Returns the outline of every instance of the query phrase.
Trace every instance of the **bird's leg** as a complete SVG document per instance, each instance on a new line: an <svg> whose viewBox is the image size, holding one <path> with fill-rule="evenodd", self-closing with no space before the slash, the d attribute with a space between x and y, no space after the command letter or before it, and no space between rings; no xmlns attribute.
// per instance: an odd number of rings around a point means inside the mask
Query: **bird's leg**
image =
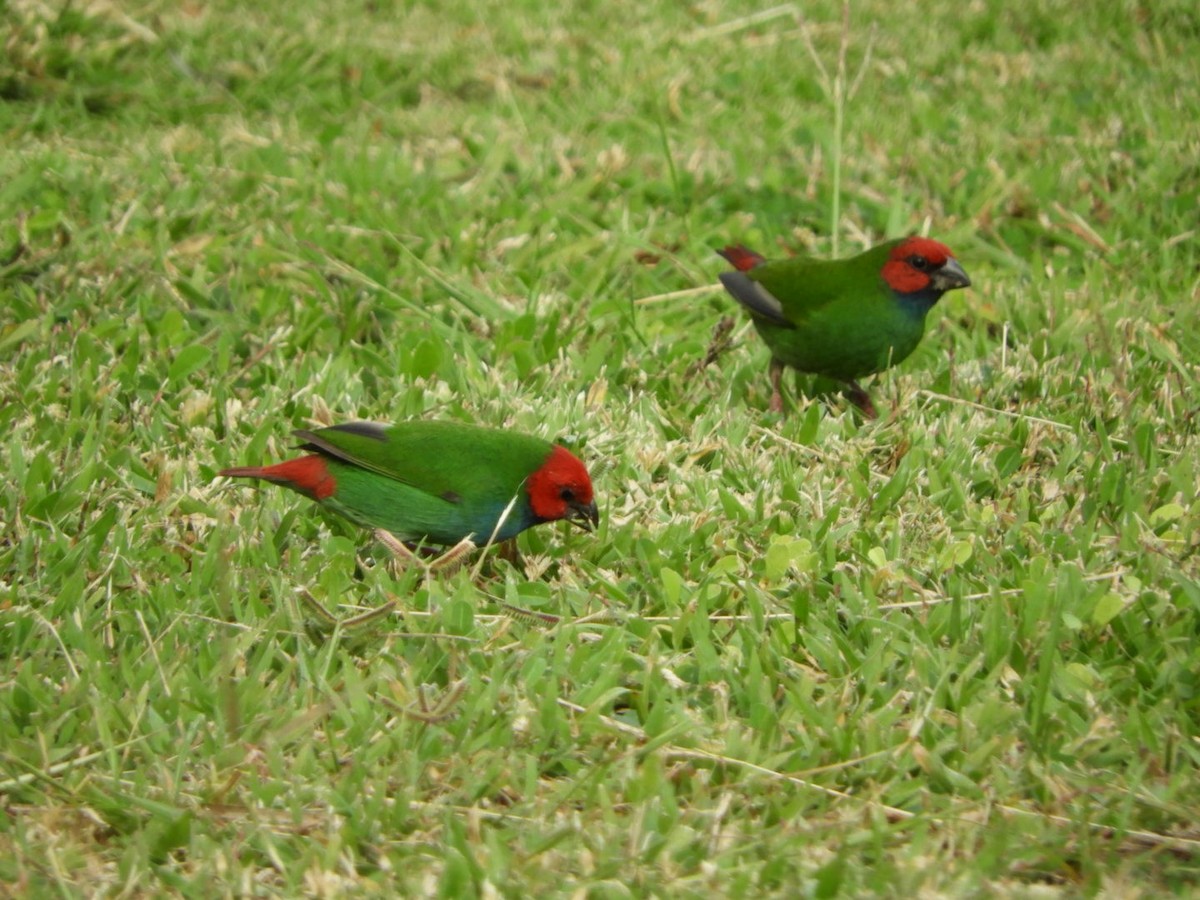
<svg viewBox="0 0 1200 900"><path fill-rule="evenodd" d="M476 545L467 537L441 555L427 563L406 544L394 535L383 529L376 529L374 536L394 554L397 562L407 566L415 563L424 569L427 574L435 572L450 574L462 565L463 557L476 549Z"/></svg>
<svg viewBox="0 0 1200 900"><path fill-rule="evenodd" d="M875 419L878 415L875 407L867 391L855 381L846 382L847 388L846 395L850 402L860 410L866 419Z"/></svg>
<svg viewBox="0 0 1200 900"><path fill-rule="evenodd" d="M515 567L519 567L522 560L515 538L500 542L496 546L496 556L505 560Z"/></svg>
<svg viewBox="0 0 1200 900"><path fill-rule="evenodd" d="M772 394L769 405L770 412L783 413L783 402L781 384L785 368L785 364L773 357L770 363L769 376L772 387Z"/></svg>

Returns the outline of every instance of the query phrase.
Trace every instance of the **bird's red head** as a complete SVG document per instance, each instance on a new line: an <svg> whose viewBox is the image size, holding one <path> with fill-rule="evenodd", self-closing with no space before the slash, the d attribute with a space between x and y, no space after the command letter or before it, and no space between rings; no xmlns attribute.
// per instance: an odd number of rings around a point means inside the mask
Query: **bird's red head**
<svg viewBox="0 0 1200 900"><path fill-rule="evenodd" d="M914 236L901 241L892 248L882 270L883 279L893 291L902 294L916 294L932 289L939 295L946 290L969 286L970 281L947 246L932 239Z"/></svg>
<svg viewBox="0 0 1200 900"><path fill-rule="evenodd" d="M543 521L552 521L566 518L589 531L598 524L598 511L594 501L593 488L587 469L577 457L563 447L556 444L540 468L528 477L526 486L531 508L534 514Z"/></svg>

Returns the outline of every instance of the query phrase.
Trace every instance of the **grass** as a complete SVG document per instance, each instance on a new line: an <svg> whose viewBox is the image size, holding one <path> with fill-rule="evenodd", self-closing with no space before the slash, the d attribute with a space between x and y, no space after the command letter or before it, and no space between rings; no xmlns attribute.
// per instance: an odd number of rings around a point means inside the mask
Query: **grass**
<svg viewBox="0 0 1200 900"><path fill-rule="evenodd" d="M9 36L0 70L0 439L5 485L0 507L0 885L15 895L763 895L1153 896L1200 883L1200 609L1196 392L1200 357L1196 53L1200 16L1189 2L1016 8L927 3L920 18L871 1L852 9L844 73L862 72L841 133L809 48L836 73L843 13L836 3L764 11L745 4L358 3L344 7L10 2L0 9ZM323 421L429 416L502 425L565 440L594 467L604 520L595 537L552 526L522 536L524 559L431 581L365 564L382 553L370 536L293 495L215 481L220 467L282 458L292 428ZM831 251L832 155L840 167L840 252L922 228L953 246L975 284L938 305L920 350L873 386L893 414L873 423L802 395L784 420L767 413L766 351L740 319L712 364L700 366L731 301L715 288L715 245L738 239L772 254ZM345 618L395 598L398 611L356 628L323 628L300 592Z"/></svg>

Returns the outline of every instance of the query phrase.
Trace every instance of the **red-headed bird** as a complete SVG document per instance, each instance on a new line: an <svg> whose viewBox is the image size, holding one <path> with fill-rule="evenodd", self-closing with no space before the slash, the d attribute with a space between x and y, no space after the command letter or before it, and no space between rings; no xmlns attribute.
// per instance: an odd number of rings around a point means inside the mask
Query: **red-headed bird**
<svg viewBox="0 0 1200 900"><path fill-rule="evenodd" d="M946 291L970 286L970 280L947 246L928 238L908 237L878 245L850 259L827 261L801 257L772 261L738 244L716 251L738 270L719 275L726 290L747 309L758 332L772 353L769 373L772 386L771 411L782 412L781 379L785 366L845 383L851 401L869 417L877 415L869 396L856 380L893 366L908 357L921 341L927 313Z"/></svg>
<svg viewBox="0 0 1200 900"><path fill-rule="evenodd" d="M456 545L469 538L476 544L509 540L533 525L564 519L591 531L599 520L590 477L583 463L565 448L533 436L449 422L415 421L392 425L358 422L294 433L311 454L265 467L239 467L222 470L219 475L262 479L294 490L357 524L390 534L401 541Z"/></svg>

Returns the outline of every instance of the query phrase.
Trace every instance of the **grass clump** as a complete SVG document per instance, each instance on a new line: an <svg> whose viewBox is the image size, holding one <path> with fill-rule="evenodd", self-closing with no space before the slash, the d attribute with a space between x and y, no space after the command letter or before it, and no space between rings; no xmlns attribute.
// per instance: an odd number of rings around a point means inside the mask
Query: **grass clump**
<svg viewBox="0 0 1200 900"><path fill-rule="evenodd" d="M1154 894L1193 889L1197 879L1197 562L1195 134L1194 13L1189 5L969 9L933 3L918 22L873 2L852 9L847 73L863 72L839 130L807 48L830 65L842 37L841 5L792 8L506 4L286 6L13 3L3 8L8 53L0 66L0 443L6 487L0 503L0 789L0 881L13 893L589 895ZM219 468L283 457L290 430L319 420L450 417L563 438L594 467L605 519L596 537L547 527L522 536L523 561L429 581L385 569L370 536L281 491L257 493L213 481ZM954 247L976 286L939 304L922 347L874 388L896 415L867 425L836 405L804 402L784 421L766 413L766 351L740 319L708 350L732 303L715 288L715 246L738 239L772 254L841 251L922 227ZM352 628L343 620L394 599L396 614ZM322 632L300 591L343 621Z"/></svg>

